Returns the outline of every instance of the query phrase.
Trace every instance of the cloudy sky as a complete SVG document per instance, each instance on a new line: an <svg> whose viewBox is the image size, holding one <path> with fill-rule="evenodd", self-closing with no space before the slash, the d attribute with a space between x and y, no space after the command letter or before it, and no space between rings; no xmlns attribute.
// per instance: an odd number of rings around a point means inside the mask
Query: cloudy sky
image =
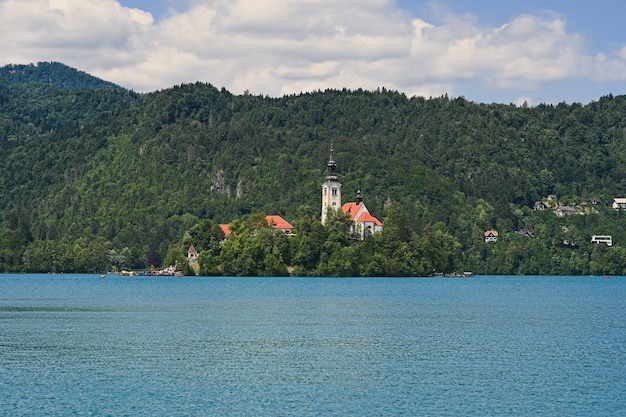
<svg viewBox="0 0 626 417"><path fill-rule="evenodd" d="M328 88L373 89L380 87L400 91L410 96L463 96L476 102L527 103L590 102L608 94L626 94L626 31L623 26L626 4L623 0L574 1L570 0L449 0L433 1L411 0L0 0L0 65L53 61L61 62L136 91L149 92L188 82L204 81L237 94L244 92L274 96Z"/></svg>

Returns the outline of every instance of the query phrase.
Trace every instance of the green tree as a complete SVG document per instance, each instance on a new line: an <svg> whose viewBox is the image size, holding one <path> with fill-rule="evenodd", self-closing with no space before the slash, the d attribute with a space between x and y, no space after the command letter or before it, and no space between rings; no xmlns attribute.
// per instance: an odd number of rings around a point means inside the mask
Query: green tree
<svg viewBox="0 0 626 417"><path fill-rule="evenodd" d="M222 270L225 275L240 276L266 276L287 275L287 266L285 258L289 256L289 247L288 238L282 231L270 229L264 214L253 214L244 221L231 223L232 234L224 243L221 254Z"/></svg>
<svg viewBox="0 0 626 417"><path fill-rule="evenodd" d="M188 264L187 259L185 255L181 249L177 247L174 247L169 250L163 261L163 267L173 266L182 271L187 273L187 268Z"/></svg>
<svg viewBox="0 0 626 417"><path fill-rule="evenodd" d="M293 265L298 268L299 274L311 273L316 267L319 262L323 245L326 240L326 230L317 216L310 206L301 206L299 209L299 216L294 226L295 232L295 236L292 240L293 250Z"/></svg>
<svg viewBox="0 0 626 417"><path fill-rule="evenodd" d="M221 249L221 245L224 239L224 233L220 226L211 220L202 220L187 231L183 237L183 248L187 248L193 245L199 253L208 252L213 256L218 255Z"/></svg>

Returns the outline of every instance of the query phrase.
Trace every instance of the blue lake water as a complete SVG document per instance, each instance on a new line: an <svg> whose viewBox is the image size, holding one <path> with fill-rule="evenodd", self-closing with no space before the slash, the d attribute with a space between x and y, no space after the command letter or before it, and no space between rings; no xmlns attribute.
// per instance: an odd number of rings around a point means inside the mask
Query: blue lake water
<svg viewBox="0 0 626 417"><path fill-rule="evenodd" d="M626 416L626 277L476 277L468 279L193 278L148 277L136 278L90 275L0 275L0 416L542 416Z"/></svg>

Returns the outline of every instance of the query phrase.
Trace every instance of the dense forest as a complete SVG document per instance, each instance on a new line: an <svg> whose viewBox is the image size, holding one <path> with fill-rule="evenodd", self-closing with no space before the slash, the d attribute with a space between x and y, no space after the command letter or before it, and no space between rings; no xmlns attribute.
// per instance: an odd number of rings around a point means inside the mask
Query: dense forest
<svg viewBox="0 0 626 417"><path fill-rule="evenodd" d="M328 90L278 97L235 95L206 83L186 84L147 94L137 94L58 63L0 67L0 272L92 272L116 269L138 269L176 264L190 274L184 258L191 243L199 250L201 275L421 276L470 270L477 274L597 274L626 275L626 217L611 206L615 197L626 197L626 96L606 96L590 103L524 105L475 103L463 97L408 97L396 91ZM351 200L359 189L369 210L385 223L385 230L362 241L350 237L350 221L339 213L323 226L320 222L320 192L332 143L345 202ZM263 220L266 214L279 214L295 226L295 236L289 237L272 231ZM612 235L614 246L591 244L591 235ZM224 243L218 223L230 223L234 233ZM485 243L484 231L497 230L498 242ZM570 207L573 214L557 216L556 207ZM546 210L532 210L538 200L546 204Z"/></svg>

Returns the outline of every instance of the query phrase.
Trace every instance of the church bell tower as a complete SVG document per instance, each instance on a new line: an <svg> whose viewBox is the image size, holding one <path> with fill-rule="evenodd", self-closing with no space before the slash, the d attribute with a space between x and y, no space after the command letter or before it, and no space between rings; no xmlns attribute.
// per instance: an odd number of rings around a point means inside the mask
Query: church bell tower
<svg viewBox="0 0 626 417"><path fill-rule="evenodd" d="M336 172L336 164L334 160L334 150L332 144L331 147L329 160L327 164L327 173L325 181L322 187L322 205L321 220L322 224L325 224L327 217L328 208L332 208L334 210L339 210L341 207L341 184L338 180Z"/></svg>

